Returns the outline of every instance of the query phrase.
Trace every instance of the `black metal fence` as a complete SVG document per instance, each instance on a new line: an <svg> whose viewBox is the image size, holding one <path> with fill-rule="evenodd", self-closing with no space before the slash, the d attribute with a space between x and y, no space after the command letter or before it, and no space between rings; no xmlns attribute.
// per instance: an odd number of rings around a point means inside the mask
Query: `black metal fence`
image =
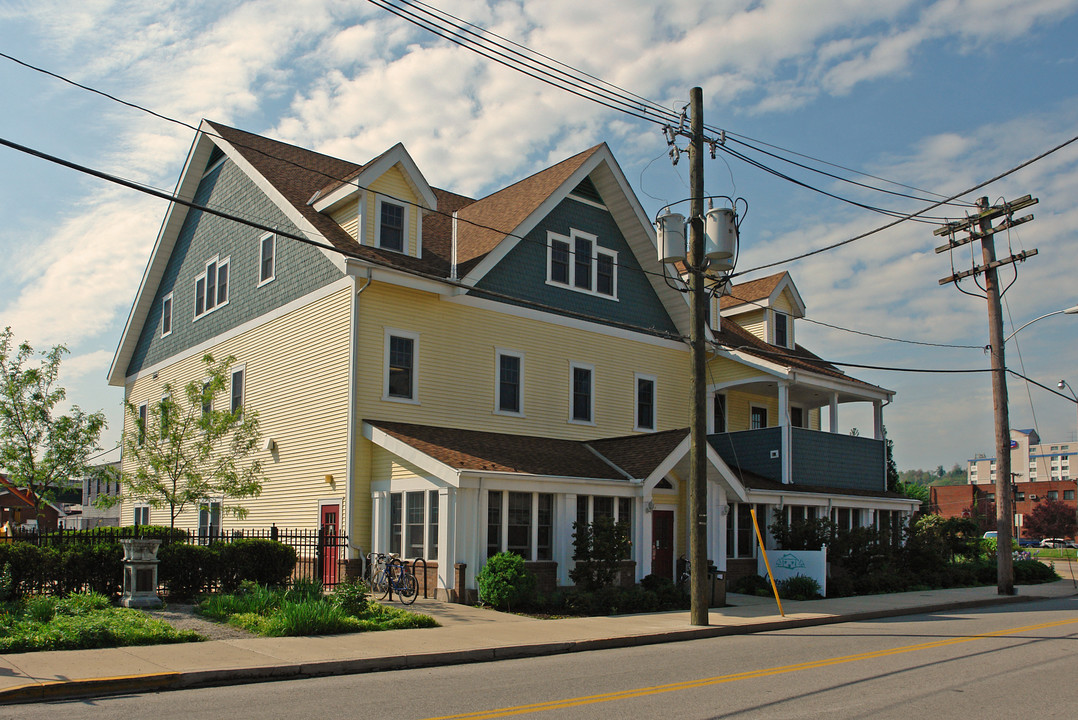
<svg viewBox="0 0 1078 720"><path fill-rule="evenodd" d="M331 588L345 580L345 569L349 545L347 535L320 528L316 530L278 528L274 525L267 529L249 529L220 532L196 532L158 527L99 528L84 530L49 530L40 532L17 530L11 535L0 535L0 542L23 542L41 546L61 548L69 544L82 544L117 543L121 540L148 537L162 539L162 544L179 543L194 545L210 545L242 539L269 539L292 547L296 550L297 561L291 580L321 581L325 587Z"/></svg>

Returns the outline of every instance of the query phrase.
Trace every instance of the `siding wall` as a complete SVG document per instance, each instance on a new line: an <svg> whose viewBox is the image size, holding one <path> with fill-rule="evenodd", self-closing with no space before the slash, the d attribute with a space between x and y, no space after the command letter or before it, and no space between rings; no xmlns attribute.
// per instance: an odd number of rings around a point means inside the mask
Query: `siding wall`
<svg viewBox="0 0 1078 720"><path fill-rule="evenodd" d="M245 369L245 407L259 413L262 438L273 438L278 446L273 453L258 449L252 457L261 460L265 477L262 496L239 502L250 511L245 521L223 516L222 529L278 527L317 528L319 500L339 500L345 513L349 344L348 329L351 283L347 287L213 347L211 353L219 360L232 354ZM172 383L174 397L181 397L184 385L203 376L201 356L196 353L160 370L156 379L147 375L127 385L126 396L133 404L160 399L166 383ZM182 528L197 529L197 507L185 511L176 522ZM151 510L151 523L168 523L168 508ZM121 524L132 524L132 504L122 504ZM134 430L130 417L125 417L125 433ZM331 474L336 481L330 486L323 478ZM125 461L124 471L132 470Z"/></svg>

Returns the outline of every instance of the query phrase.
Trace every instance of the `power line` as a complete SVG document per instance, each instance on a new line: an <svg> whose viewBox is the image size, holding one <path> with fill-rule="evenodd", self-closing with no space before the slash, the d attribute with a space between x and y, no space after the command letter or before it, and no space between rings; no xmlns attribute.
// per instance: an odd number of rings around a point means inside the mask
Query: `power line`
<svg viewBox="0 0 1078 720"><path fill-rule="evenodd" d="M541 303L516 296L487 289L478 288L441 276L395 265L382 260L317 242L309 238L247 219L209 206L199 204L133 181L53 156L0 137L0 144L10 148L97 178L231 221L284 237L331 252L403 273L439 282L466 290L475 297L483 296L507 300L514 303L558 314L639 332L680 342L685 340L684 336L667 331L618 321Z"/></svg>
<svg viewBox="0 0 1078 720"><path fill-rule="evenodd" d="M827 370L826 366L849 367L882 371L933 374L961 374L990 372L991 368L963 369L942 369L916 368L862 364L798 356L797 360L811 364L821 365L821 369ZM736 345L715 341L710 341L714 346L734 352L741 351L783 359L790 359L790 354L777 351L771 351L750 345Z"/></svg>
<svg viewBox="0 0 1078 720"><path fill-rule="evenodd" d="M974 192L988 185L1012 174L1072 144L1078 140L1077 135L989 179L939 201L935 202L916 212L908 214L886 224L842 241L788 258L757 266L740 272L732 273L730 277L749 273L796 261L840 247L857 241L890 228L904 221L921 215L952 200Z"/></svg>

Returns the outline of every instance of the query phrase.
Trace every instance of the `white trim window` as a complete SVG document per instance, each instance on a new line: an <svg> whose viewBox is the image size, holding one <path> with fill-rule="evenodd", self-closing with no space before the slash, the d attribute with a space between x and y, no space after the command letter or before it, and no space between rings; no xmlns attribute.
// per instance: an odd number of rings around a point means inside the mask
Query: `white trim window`
<svg viewBox="0 0 1078 720"><path fill-rule="evenodd" d="M380 194L376 200L376 232L377 246L384 249L407 254L409 245L409 210L407 205L385 199Z"/></svg>
<svg viewBox="0 0 1078 720"><path fill-rule="evenodd" d="M136 422L136 429L137 445L140 447L144 445L145 441L148 416L148 403L144 402L139 405L137 410L138 416Z"/></svg>
<svg viewBox="0 0 1078 720"><path fill-rule="evenodd" d="M136 526L144 526L150 524L150 506L143 504L133 506L133 524Z"/></svg>
<svg viewBox="0 0 1078 720"><path fill-rule="evenodd" d="M259 249L260 254L259 267L259 279L257 285L259 287L275 279L276 247L276 234L272 233L267 233L260 238Z"/></svg>
<svg viewBox="0 0 1078 720"><path fill-rule="evenodd" d="M523 369L524 355L519 352L500 349L496 349L495 407L494 412L498 414L517 416L523 416Z"/></svg>
<svg viewBox="0 0 1078 720"><path fill-rule="evenodd" d="M230 372L230 412L234 413L238 410L242 410L245 394L245 366L233 367Z"/></svg>
<svg viewBox="0 0 1078 720"><path fill-rule="evenodd" d="M597 236L572 229L568 237L548 231L547 262L547 283L576 291L609 299L617 300L617 252L600 246Z"/></svg>
<svg viewBox="0 0 1078 720"><path fill-rule="evenodd" d="M222 505L220 500L203 500L199 505L199 515L198 536L200 544L208 544L212 539L220 537L221 533L221 509Z"/></svg>
<svg viewBox="0 0 1078 720"><path fill-rule="evenodd" d="M165 337L171 334L172 330L173 310L173 293L170 292L162 298L161 338Z"/></svg>
<svg viewBox="0 0 1078 720"><path fill-rule="evenodd" d="M406 558L438 559L439 490L436 489L390 493L390 528L389 547L391 553L396 553Z"/></svg>
<svg viewBox="0 0 1078 720"><path fill-rule="evenodd" d="M419 335L416 333L386 328L384 338L384 369L383 400L418 403L418 377Z"/></svg>
<svg viewBox="0 0 1078 720"><path fill-rule="evenodd" d="M750 405L750 429L754 430L768 428L768 412L766 407L754 405Z"/></svg>
<svg viewBox="0 0 1078 720"><path fill-rule="evenodd" d="M634 373L635 387L634 412L634 431L653 432L656 428L657 381L656 376Z"/></svg>
<svg viewBox="0 0 1078 720"><path fill-rule="evenodd" d="M569 422L594 425L595 409L594 369L592 364L570 363L569 384Z"/></svg>
<svg viewBox="0 0 1078 720"><path fill-rule="evenodd" d="M487 494L487 558L505 550L519 555L526 561L548 561L553 559L554 495L549 493L519 492L500 490L490 490Z"/></svg>
<svg viewBox="0 0 1078 720"><path fill-rule="evenodd" d="M204 272L195 278L195 297L194 318L196 319L228 303L229 299L229 293L230 257L222 259L216 256L206 263Z"/></svg>

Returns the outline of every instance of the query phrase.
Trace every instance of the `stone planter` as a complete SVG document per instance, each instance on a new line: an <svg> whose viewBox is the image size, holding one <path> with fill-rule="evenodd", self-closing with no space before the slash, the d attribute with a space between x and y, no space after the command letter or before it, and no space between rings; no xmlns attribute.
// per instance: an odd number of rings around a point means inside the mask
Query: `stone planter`
<svg viewBox="0 0 1078 720"><path fill-rule="evenodd" d="M162 606L162 602L157 593L159 561L156 554L161 541L157 539L124 539L120 541L124 551L123 593L119 602L123 607L145 608L154 608Z"/></svg>

